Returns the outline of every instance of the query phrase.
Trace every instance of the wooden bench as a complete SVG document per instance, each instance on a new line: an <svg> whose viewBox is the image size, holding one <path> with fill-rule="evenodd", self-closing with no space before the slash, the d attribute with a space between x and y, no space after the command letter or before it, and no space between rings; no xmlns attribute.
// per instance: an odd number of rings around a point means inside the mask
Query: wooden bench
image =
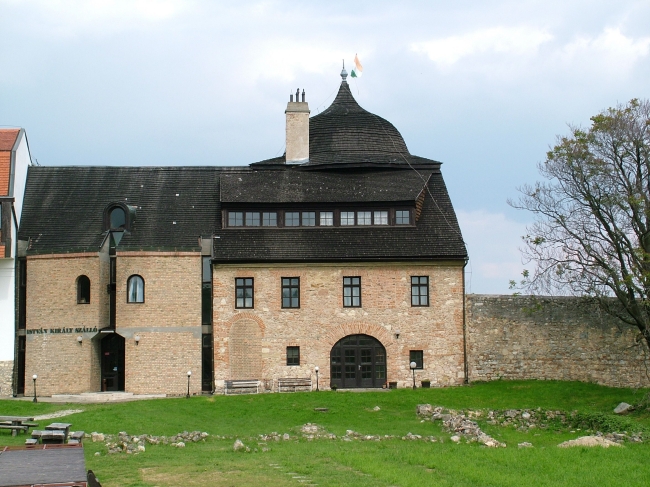
<svg viewBox="0 0 650 487"><path fill-rule="evenodd" d="M25 445L28 446L34 446L38 445L38 439L34 438L27 438L25 441Z"/></svg>
<svg viewBox="0 0 650 487"><path fill-rule="evenodd" d="M296 392L297 388L304 390L311 391L313 386L311 378L278 378L278 392Z"/></svg>
<svg viewBox="0 0 650 487"><path fill-rule="evenodd" d="M70 433L68 438L68 444L79 444L82 442L84 435L84 431L76 431Z"/></svg>
<svg viewBox="0 0 650 487"><path fill-rule="evenodd" d="M0 424L0 429L11 429L12 431L12 436L15 436L18 431L20 431L27 432L30 426L26 425L6 424L2 423L4 424Z"/></svg>
<svg viewBox="0 0 650 487"><path fill-rule="evenodd" d="M260 380L226 380L225 385L224 394L235 393L259 393L260 384Z"/></svg>

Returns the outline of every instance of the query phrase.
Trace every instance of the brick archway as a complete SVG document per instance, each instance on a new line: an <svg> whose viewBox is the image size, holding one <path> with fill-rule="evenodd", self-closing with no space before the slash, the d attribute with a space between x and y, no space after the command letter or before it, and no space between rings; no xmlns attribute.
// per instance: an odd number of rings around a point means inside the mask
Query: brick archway
<svg viewBox="0 0 650 487"><path fill-rule="evenodd" d="M323 369L323 377L329 377L331 372L329 356L332 349L338 341L347 336L354 335L368 335L378 340L382 344L386 351L387 373L387 381L395 381L398 375L399 347L392 333L381 326L374 324L361 321L357 321L335 326L330 330L321 338L325 345L324 349L327 350L327 359L323 361L325 366Z"/></svg>
<svg viewBox="0 0 650 487"><path fill-rule="evenodd" d="M387 353L392 354L397 353L397 344L392 334L383 327L378 325L360 321L356 321L337 326L331 329L323 336L323 340L329 350L342 338L349 335L365 334L373 337L380 341L386 349Z"/></svg>

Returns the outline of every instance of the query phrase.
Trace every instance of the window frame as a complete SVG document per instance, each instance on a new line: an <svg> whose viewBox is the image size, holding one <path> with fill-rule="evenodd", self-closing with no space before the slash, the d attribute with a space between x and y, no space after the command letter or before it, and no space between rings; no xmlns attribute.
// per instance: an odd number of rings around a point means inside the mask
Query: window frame
<svg viewBox="0 0 650 487"><path fill-rule="evenodd" d="M127 304L141 304L145 303L145 299L146 295L145 290L145 280L141 275L137 274L133 274L127 279L126 300ZM132 301L130 298L130 294L129 289L131 281L136 279L136 278L141 280L142 284L142 298L139 302L136 295L136 300Z"/></svg>
<svg viewBox="0 0 650 487"><path fill-rule="evenodd" d="M394 212L394 222L395 226L407 226L412 225L413 218L412 217L412 213L411 209L400 209L396 208ZM398 223L398 213L401 212L405 212L408 216L408 222L406 223Z"/></svg>
<svg viewBox="0 0 650 487"><path fill-rule="evenodd" d="M296 366L300 366L300 346L286 346L286 365L292 367ZM296 352L295 356L290 356L290 352Z"/></svg>
<svg viewBox="0 0 650 487"><path fill-rule="evenodd" d="M430 307L430 287L429 285L430 281L429 276L411 276L411 307ZM418 291L425 286L426 288L426 304L421 304L422 299L423 295ZM417 297L418 301L418 304L413 304L414 297ZM422 279L426 279L426 284L424 285L420 282ZM418 283L414 284L412 279L418 279ZM417 295L414 295L414 289L417 289L418 293Z"/></svg>
<svg viewBox="0 0 650 487"><path fill-rule="evenodd" d="M89 277L85 275L78 276L76 281L77 293L77 304L90 304L91 292L91 285ZM83 294L82 285L82 281L87 283L87 301L82 301L82 292Z"/></svg>
<svg viewBox="0 0 650 487"><path fill-rule="evenodd" d="M422 370L424 369L423 350L409 350L409 370L410 368L410 363L415 361L416 365L416 366L414 370ZM419 353L419 357L418 359L418 355Z"/></svg>
<svg viewBox="0 0 650 487"><path fill-rule="evenodd" d="M343 276L343 295L342 293L343 301L343 308L362 308L361 280L361 276ZM354 289L358 287L358 298L359 302L358 305L354 305ZM346 296L345 290L350 288L350 295ZM346 297L349 297L350 301L350 305L346 305ZM346 279L351 279L350 283L346 285ZM354 283L353 279L358 279L358 284Z"/></svg>
<svg viewBox="0 0 650 487"><path fill-rule="evenodd" d="M301 305L300 300L300 277L281 277L281 309L300 309ZM297 289L298 294L297 301L297 306L289 305L291 306L285 306L284 303L285 298L284 295L284 290L289 288L289 297L287 298L290 302L294 299L291 295L291 290ZM297 280L297 284L294 285L292 282L294 279ZM285 284L285 280L289 281L289 284Z"/></svg>
<svg viewBox="0 0 650 487"><path fill-rule="evenodd" d="M254 309L255 304L254 299L254 277L235 277L235 309ZM246 307L246 289L251 289L251 294L250 298L251 300L251 305ZM238 292L239 288L243 290L243 294L242 298L238 298ZM241 306L238 305L238 299L243 299L243 305ZM250 286L245 282L250 279ZM238 281L242 281L242 285L238 284Z"/></svg>

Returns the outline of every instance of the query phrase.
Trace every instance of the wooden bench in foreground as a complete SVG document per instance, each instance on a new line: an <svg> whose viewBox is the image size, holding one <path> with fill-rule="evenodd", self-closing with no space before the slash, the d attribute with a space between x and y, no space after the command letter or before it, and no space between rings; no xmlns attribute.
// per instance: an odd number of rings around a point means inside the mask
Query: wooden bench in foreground
<svg viewBox="0 0 650 487"><path fill-rule="evenodd" d="M225 385L224 394L235 393L259 393L260 384L260 380L226 380Z"/></svg>
<svg viewBox="0 0 650 487"><path fill-rule="evenodd" d="M313 386L311 378L278 378L278 392L295 392L299 389L302 390L311 391Z"/></svg>

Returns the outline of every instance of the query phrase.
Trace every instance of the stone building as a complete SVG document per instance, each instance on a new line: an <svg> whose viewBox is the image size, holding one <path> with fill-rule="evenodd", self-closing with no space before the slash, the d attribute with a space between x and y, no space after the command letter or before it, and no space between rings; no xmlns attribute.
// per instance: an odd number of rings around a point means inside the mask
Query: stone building
<svg viewBox="0 0 650 487"><path fill-rule="evenodd" d="M262 389L276 390L279 378L315 378L318 366L319 388L368 388L411 385L410 362L416 362L417 380L428 379L435 385L462 384L466 377L464 322L464 266L468 256L438 162L410 154L400 133L387 121L361 108L351 95L344 70L338 94L329 109L311 118L304 92L291 97L286 110L286 155L240 167L29 167L18 249L20 263L17 281L22 302L16 326L17 337L26 343L24 355L17 355L18 393L24 393L24 378L37 373L41 395L109 390L174 394L194 393L222 390L225 380L258 380Z"/></svg>

